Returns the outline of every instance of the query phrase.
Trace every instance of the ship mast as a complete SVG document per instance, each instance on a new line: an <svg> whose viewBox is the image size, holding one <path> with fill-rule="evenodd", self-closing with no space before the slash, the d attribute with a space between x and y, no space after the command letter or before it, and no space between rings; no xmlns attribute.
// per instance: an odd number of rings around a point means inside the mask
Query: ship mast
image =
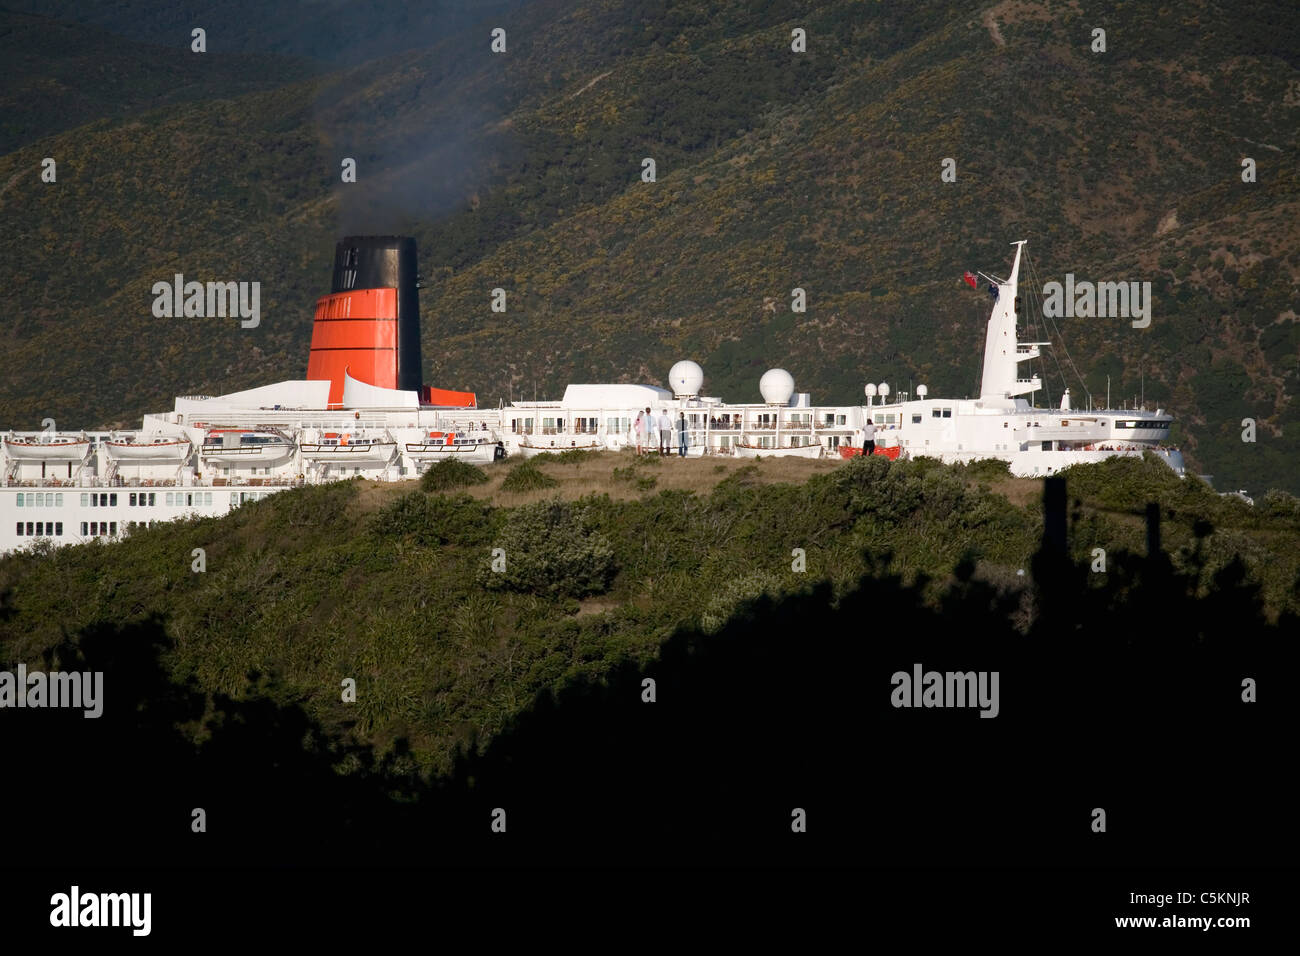
<svg viewBox="0 0 1300 956"><path fill-rule="evenodd" d="M1036 375L1029 378L1019 378L1018 364L1040 357L1039 343L1018 343L1015 311L1020 264L1025 240L1015 241L1016 252L1010 277L1004 281L989 277L997 289L997 296L987 327L980 397L984 401L1005 401L1041 388L1041 381Z"/></svg>

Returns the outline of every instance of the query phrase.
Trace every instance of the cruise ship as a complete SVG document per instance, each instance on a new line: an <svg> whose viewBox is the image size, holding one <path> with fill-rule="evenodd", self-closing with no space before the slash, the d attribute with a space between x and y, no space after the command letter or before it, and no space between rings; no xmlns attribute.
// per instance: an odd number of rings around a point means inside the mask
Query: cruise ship
<svg viewBox="0 0 1300 956"><path fill-rule="evenodd" d="M973 399L935 399L920 385L914 399L889 401L889 383L866 385L864 405L815 407L784 369L771 369L759 380L760 403L732 404L701 394L705 373L692 360L679 361L669 372L667 388L645 384L570 384L558 401L518 401L480 409L474 393L422 385L417 266L415 241L402 236L346 237L336 247L331 289L316 305L306 377L219 396L178 396L171 411L147 414L139 431L10 431L0 445L0 554L42 541L63 544L118 538L137 527L188 516L215 516L288 488L354 477L391 481L412 480L437 461L455 459L478 463L576 449L619 451L634 444L634 419L645 410L688 423L688 455L850 457L862 454L868 420L874 425L874 453L892 458L929 456L951 463L998 457L1018 476L1047 476L1076 463L1151 452L1183 475L1182 454L1166 445L1173 419L1162 410L1071 409L1068 389L1059 409L1033 408L1030 399L1043 383L1020 372L1048 343L1021 343L1017 336L1017 287L1024 242L1017 242L1009 279L993 280L996 297L987 326L980 397Z"/></svg>

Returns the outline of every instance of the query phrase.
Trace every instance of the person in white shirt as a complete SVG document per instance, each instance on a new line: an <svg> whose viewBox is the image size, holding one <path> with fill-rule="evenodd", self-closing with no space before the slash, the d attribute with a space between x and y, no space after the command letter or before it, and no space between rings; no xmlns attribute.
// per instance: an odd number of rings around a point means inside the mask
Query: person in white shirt
<svg viewBox="0 0 1300 956"><path fill-rule="evenodd" d="M634 424L635 444L635 452L637 456L643 455L646 429L646 417L643 412L638 411Z"/></svg>
<svg viewBox="0 0 1300 956"><path fill-rule="evenodd" d="M874 441L875 427L872 421L868 419L864 427L864 438L862 455L866 457L873 454L875 445Z"/></svg>
<svg viewBox="0 0 1300 956"><path fill-rule="evenodd" d="M660 453L666 456L671 454L671 442L672 422L667 412L666 408L663 408L658 419L660 449Z"/></svg>

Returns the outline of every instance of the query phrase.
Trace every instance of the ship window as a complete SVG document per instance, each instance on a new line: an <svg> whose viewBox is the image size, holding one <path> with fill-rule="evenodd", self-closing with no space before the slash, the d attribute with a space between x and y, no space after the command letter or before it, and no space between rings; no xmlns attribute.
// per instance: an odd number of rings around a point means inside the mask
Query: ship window
<svg viewBox="0 0 1300 956"><path fill-rule="evenodd" d="M1041 449L1044 451L1048 451L1052 450L1053 445L1052 441L1042 441L1041 444Z"/></svg>
<svg viewBox="0 0 1300 956"><path fill-rule="evenodd" d="M63 536L63 522L55 522L55 532L56 536Z"/></svg>
<svg viewBox="0 0 1300 956"><path fill-rule="evenodd" d="M110 496L110 505L115 506L117 505L117 494L113 492Z"/></svg>
<svg viewBox="0 0 1300 956"><path fill-rule="evenodd" d="M917 424L921 423L922 419L922 415L918 414L912 414L912 423Z"/></svg>
<svg viewBox="0 0 1300 956"><path fill-rule="evenodd" d="M165 504L170 507L173 503L173 493L166 493L165 498Z"/></svg>
<svg viewBox="0 0 1300 956"><path fill-rule="evenodd" d="M88 532L88 527L87 522L81 522L81 530L80 532L82 536L87 536Z"/></svg>
<svg viewBox="0 0 1300 956"><path fill-rule="evenodd" d="M109 533L115 535L117 532L117 522L109 522Z"/></svg>
<svg viewBox="0 0 1300 956"><path fill-rule="evenodd" d="M941 410L935 407L932 411L932 417L937 418L941 417Z"/></svg>
<svg viewBox="0 0 1300 956"><path fill-rule="evenodd" d="M22 536L23 534L23 522L16 522L16 531L17 535Z"/></svg>
<svg viewBox="0 0 1300 956"><path fill-rule="evenodd" d="M952 418L952 410L947 408L942 410L942 418Z"/></svg>
<svg viewBox="0 0 1300 956"><path fill-rule="evenodd" d="M130 493L128 502L130 506L137 506L137 493Z"/></svg>
<svg viewBox="0 0 1300 956"><path fill-rule="evenodd" d="M238 498L238 494L232 492L230 495L230 502L231 506L235 506L239 503Z"/></svg>
<svg viewBox="0 0 1300 956"><path fill-rule="evenodd" d="M213 501L213 497L212 493L204 493L205 505L212 505Z"/></svg>
<svg viewBox="0 0 1300 956"><path fill-rule="evenodd" d="M24 494L20 492L16 497L17 507L24 507Z"/></svg>
<svg viewBox="0 0 1300 956"><path fill-rule="evenodd" d="M34 531L34 527L33 522L26 522L26 535L33 535Z"/></svg>
<svg viewBox="0 0 1300 956"><path fill-rule="evenodd" d="M186 506L193 506L193 497L192 493L188 493L185 497L186 497Z"/></svg>
<svg viewBox="0 0 1300 956"><path fill-rule="evenodd" d="M88 503L88 494L82 493L80 496L80 504L82 507L86 507Z"/></svg>
<svg viewBox="0 0 1300 956"><path fill-rule="evenodd" d="M44 522L36 522L36 528L35 532L38 537L44 535Z"/></svg>
<svg viewBox="0 0 1300 956"><path fill-rule="evenodd" d="M155 505L156 501L156 493L148 493L148 504L151 506Z"/></svg>
<svg viewBox="0 0 1300 956"><path fill-rule="evenodd" d="M55 497L55 503L56 507L63 507L63 493L57 493Z"/></svg>
<svg viewBox="0 0 1300 956"><path fill-rule="evenodd" d="M837 416L837 425L846 425L846 415L841 414Z"/></svg>

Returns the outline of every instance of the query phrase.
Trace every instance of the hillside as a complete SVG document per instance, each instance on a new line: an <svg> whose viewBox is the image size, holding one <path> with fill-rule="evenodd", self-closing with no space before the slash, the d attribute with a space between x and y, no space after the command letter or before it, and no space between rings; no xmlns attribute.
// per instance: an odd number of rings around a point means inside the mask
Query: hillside
<svg viewBox="0 0 1300 956"><path fill-rule="evenodd" d="M385 753L403 739L422 772L450 772L457 751L486 745L532 707L536 697L661 659L667 639L687 628L714 635L756 600L782 601L815 592L833 608L860 587L906 585L923 611L981 595L989 626L1028 634L1044 611L1038 596L1053 580L1037 578L1033 562L1042 535L1041 482L1010 478L1004 466L945 467L931 460L832 464L789 459L636 461L630 454L568 455L530 466L501 463L486 468L487 482L431 494L416 487L352 481L283 492L224 517L135 529L123 542L16 554L0 560L0 657L9 664L38 661L78 635L156 625L171 646L162 659L171 681L194 680L200 692L298 705L330 731ZM1199 640L1191 600L1238 587L1260 621L1300 612L1300 506L1287 495L1274 495L1254 508L1178 478L1156 461L1119 460L1070 470L1070 550L1082 570L1069 598L1075 618L1085 603L1138 601L1129 591L1143 581L1145 502L1159 501L1164 515L1163 547L1184 586L1143 613L1192 618L1181 640ZM916 623L880 609L889 632L911 633ZM356 705L340 703L339 682L348 675L359 683ZM1107 551L1107 573L1088 573L1098 546ZM491 572L494 547L505 550L506 572ZM206 572L191 570L194 548L205 549ZM805 571L794 570L795 548L804 549ZM519 481L537 470L555 482Z"/></svg>
<svg viewBox="0 0 1300 956"><path fill-rule="evenodd" d="M558 392L567 381L661 381L679 356L701 362L709 392L746 401L764 368L782 364L817 401L854 402L866 381L929 384L932 394L969 395L977 381L987 297L960 284L967 268L1006 274L1011 240L1027 238L1038 277L1151 280L1156 304L1148 330L1117 319L1062 319L1058 325L1095 401L1144 396L1180 418L1178 439L1195 470L1213 474L1219 487L1299 490L1300 393L1300 184L1297 180L1300 15L1289 2L1257 4L1248 11L1204 0L1169 11L1135 3L1083 11L1072 3L1005 2L975 10L954 3L668 4L654 0L590 0L460 8L443 29L373 30L350 50L322 26L296 38L282 14L210 45L201 76L177 53L124 94L77 92L31 103L36 77L77 75L80 58L142 59L176 27L163 5L133 1L132 39L109 38L105 17L39 31L25 14L3 13L6 29L58 33L58 56L5 77L0 102L27 104L0 159L1 252L14 268L8 372L0 384L0 424L33 428L47 415L63 425L132 425L179 394L224 392L304 374L313 300L325 289L333 241L344 232L409 231L421 243L425 358L430 383L476 390L481 402ZM263 324L254 331L220 320L154 320L149 286L173 275L262 281ZM213 23L258 22L255 8L232 1ZM358 158L358 184L337 184L340 157ZM492 56L487 31L508 26L509 53ZM39 183L41 157L59 157L59 184ZM792 27L808 29L809 53L789 52ZM488 291L505 287L510 311L490 313ZM1240 442L1242 418L1259 420L1258 443ZM790 312L790 289L807 289L808 313ZM1107 29L1108 52L1088 50L1093 26ZM658 182L640 183L641 158L656 158ZM1055 360L1043 370L1055 401L1062 387ZM1258 161L1258 183L1241 182L1242 157ZM942 158L956 158L957 182L940 182ZM1076 399L1083 394L1064 353L1057 355ZM150 85L176 87L169 97L144 96Z"/></svg>

